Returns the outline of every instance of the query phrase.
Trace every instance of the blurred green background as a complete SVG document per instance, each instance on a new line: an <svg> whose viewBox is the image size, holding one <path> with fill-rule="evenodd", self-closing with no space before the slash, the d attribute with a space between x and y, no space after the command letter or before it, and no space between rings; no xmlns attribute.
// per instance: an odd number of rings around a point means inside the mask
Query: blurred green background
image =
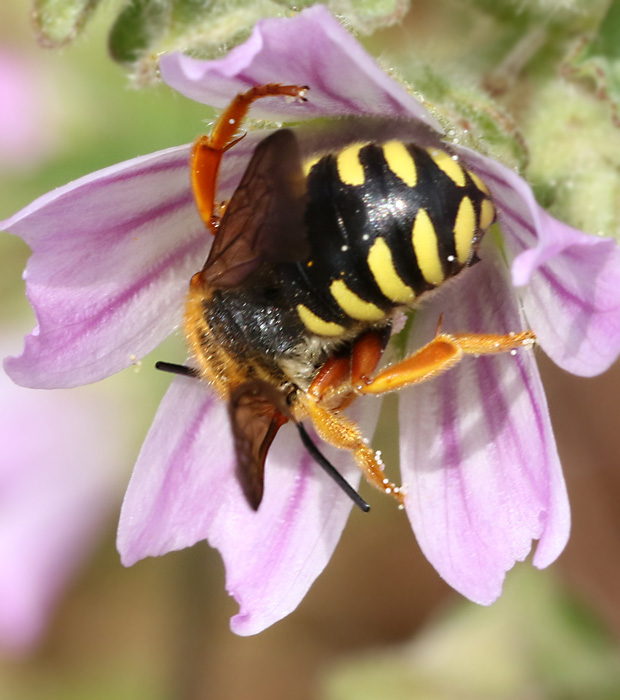
<svg viewBox="0 0 620 700"><path fill-rule="evenodd" d="M180 357L182 340L174 338L140 365L87 390L95 400L116 400L124 427L118 496L98 544L62 596L45 636L33 650L18 657L6 652L0 663L0 700L64 700L307 699L539 700L620 699L620 659L617 642L620 626L620 481L618 433L620 366L592 381L570 377L540 358L573 506L573 534L567 551L550 571L538 572L525 563L509 574L505 596L489 610L466 602L445 586L419 552L405 517L386 499L374 498L372 518L354 511L333 560L295 613L257 637L241 638L230 633L227 622L237 606L226 595L220 557L203 543L192 549L122 568L114 546L115 528L125 482L169 378L153 370L154 359ZM122 68L110 62L106 52L106 32L118 3L105 4L87 33L73 45L53 52L38 47L31 33L28 0L4 0L0 8L0 47L26 64L35 84L34 135L21 156L2 155L0 162L0 218L4 218L48 190L106 165L193 139L213 115L163 86L139 91L130 88ZM25 334L34 324L20 277L29 252L19 240L0 233L0 330L17 327ZM406 24L409 39L425 32L425 22L450 3L413 3ZM385 429L377 438L384 452L390 451L390 437ZM372 48L381 47L381 33L371 39Z"/></svg>

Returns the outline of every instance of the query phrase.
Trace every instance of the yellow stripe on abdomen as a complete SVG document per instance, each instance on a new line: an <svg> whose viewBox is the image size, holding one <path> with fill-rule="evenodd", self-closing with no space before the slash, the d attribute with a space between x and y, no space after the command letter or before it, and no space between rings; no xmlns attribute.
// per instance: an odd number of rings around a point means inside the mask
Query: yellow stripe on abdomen
<svg viewBox="0 0 620 700"><path fill-rule="evenodd" d="M412 188L416 186L417 182L417 170L415 161L403 142L394 140L385 143L382 147L384 156L389 169L401 180L407 185Z"/></svg>
<svg viewBox="0 0 620 700"><path fill-rule="evenodd" d="M486 185L478 175L470 170L468 173L470 177L478 189L483 193L489 196L489 191Z"/></svg>
<svg viewBox="0 0 620 700"><path fill-rule="evenodd" d="M364 143L358 143L350 146L341 151L336 158L338 174L341 181L347 185L357 186L362 185L365 181L364 169L359 157L360 150L367 144Z"/></svg>
<svg viewBox="0 0 620 700"><path fill-rule="evenodd" d="M384 317L384 312L374 304L366 301L362 299L349 288L343 280L339 279L333 281L330 286L330 291L336 301L346 314L352 318L357 320L368 321L375 321Z"/></svg>
<svg viewBox="0 0 620 700"><path fill-rule="evenodd" d="M495 208L492 202L488 199L484 199L481 204L480 221L479 225L481 230L484 231L494 222L496 215Z"/></svg>
<svg viewBox="0 0 620 700"><path fill-rule="evenodd" d="M427 151L439 169L443 171L457 186L461 187L465 186L466 182L465 172L459 163L453 159L451 155L445 151L438 149L428 149Z"/></svg>
<svg viewBox="0 0 620 700"><path fill-rule="evenodd" d="M469 197L463 197L459 206L456 217L454 227L454 238L458 262L462 265L466 263L470 256L472 243L477 230L476 221L476 216L473 203Z"/></svg>
<svg viewBox="0 0 620 700"><path fill-rule="evenodd" d="M371 247L367 259L367 263L375 281L383 294L390 300L397 303L410 303L415 297L415 292L410 286L406 285L398 274L395 268L391 251L383 238L377 238Z"/></svg>
<svg viewBox="0 0 620 700"><path fill-rule="evenodd" d="M340 335L345 331L344 327L336 323L326 321L314 313L309 308L302 304L298 304L296 308L300 319L309 331L317 335L326 336L336 336Z"/></svg>
<svg viewBox="0 0 620 700"><path fill-rule="evenodd" d="M419 267L425 280L434 285L438 285L444 280L444 276L441 261L439 255L438 243L436 231L425 209L419 209L414 222L412 232L412 244L415 252Z"/></svg>

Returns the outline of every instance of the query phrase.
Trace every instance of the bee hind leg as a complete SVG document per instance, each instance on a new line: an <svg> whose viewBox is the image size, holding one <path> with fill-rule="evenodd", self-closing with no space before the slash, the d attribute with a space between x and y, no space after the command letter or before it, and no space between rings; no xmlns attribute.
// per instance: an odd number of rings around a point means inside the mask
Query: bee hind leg
<svg viewBox="0 0 620 700"><path fill-rule="evenodd" d="M439 332L433 340L405 359L380 371L374 378L355 386L355 390L360 394L382 394L428 380L443 373L458 363L464 355L484 355L515 351L519 348L533 346L536 336L530 331L502 335L484 334L450 334Z"/></svg>

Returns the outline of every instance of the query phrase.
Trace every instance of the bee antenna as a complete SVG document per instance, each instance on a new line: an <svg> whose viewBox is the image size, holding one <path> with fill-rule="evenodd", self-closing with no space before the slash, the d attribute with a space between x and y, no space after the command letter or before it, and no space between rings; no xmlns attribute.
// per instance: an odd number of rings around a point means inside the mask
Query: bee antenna
<svg viewBox="0 0 620 700"><path fill-rule="evenodd" d="M363 512L369 512L370 506L344 478L319 450L310 437L302 423L296 423L302 442L310 455L317 463L338 485Z"/></svg>
<svg viewBox="0 0 620 700"><path fill-rule="evenodd" d="M155 367L157 370L188 377L199 378L199 373L195 369L187 366L178 364L161 361L155 362Z"/></svg>

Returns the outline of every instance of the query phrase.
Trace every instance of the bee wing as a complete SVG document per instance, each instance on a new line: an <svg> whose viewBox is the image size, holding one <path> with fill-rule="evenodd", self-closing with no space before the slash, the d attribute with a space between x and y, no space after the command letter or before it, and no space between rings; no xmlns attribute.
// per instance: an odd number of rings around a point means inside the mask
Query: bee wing
<svg viewBox="0 0 620 700"><path fill-rule="evenodd" d="M253 509L257 510L262 500L263 492L265 460L270 446L280 427L288 420L286 403L284 395L271 385L261 381L243 383L231 393L229 404L229 412L235 445L237 461L237 475L248 502Z"/></svg>
<svg viewBox="0 0 620 700"><path fill-rule="evenodd" d="M305 207L305 181L298 142L293 132L287 129L280 129L261 141L255 150L241 181L228 204L202 274L203 281L209 285L222 288L230 288L238 285L263 262L290 262L300 260L307 256L308 252L303 219Z"/></svg>

